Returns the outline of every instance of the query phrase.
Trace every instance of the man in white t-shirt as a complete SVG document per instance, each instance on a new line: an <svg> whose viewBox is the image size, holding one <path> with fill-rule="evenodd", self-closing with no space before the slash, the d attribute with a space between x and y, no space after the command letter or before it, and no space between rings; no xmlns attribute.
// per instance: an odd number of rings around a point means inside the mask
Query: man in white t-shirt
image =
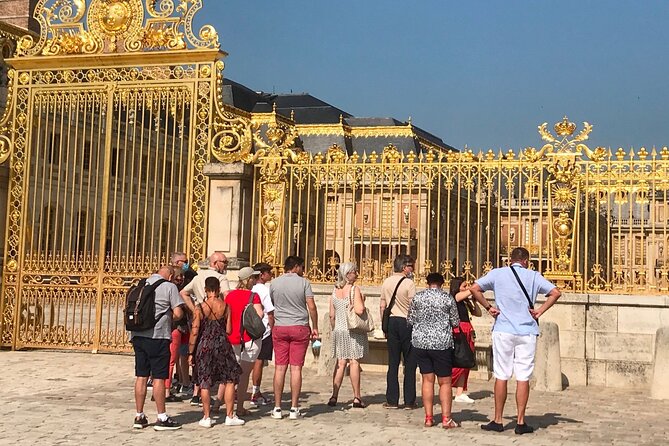
<svg viewBox="0 0 669 446"><path fill-rule="evenodd" d="M230 290L229 282L226 276L228 261L227 257L221 251L216 251L209 256L209 267L201 269L198 273L196 277L181 290L180 294L187 306L191 312L195 312L195 305L199 305L205 300L206 296L204 283L208 277L215 277L219 279L221 294L223 298Z"/></svg>
<svg viewBox="0 0 669 446"><path fill-rule="evenodd" d="M252 388L251 404L255 406L266 405L272 401L263 395L260 388L263 372L263 368L267 361L272 361L273 345L271 331L274 324L274 307L270 296L270 292L268 282L272 280L273 274L273 270L272 266L266 263L259 263L254 266L254 270L261 273L256 284L251 291L259 295L264 312L263 319L266 329L262 339L262 344L260 353L255 362L252 374Z"/></svg>

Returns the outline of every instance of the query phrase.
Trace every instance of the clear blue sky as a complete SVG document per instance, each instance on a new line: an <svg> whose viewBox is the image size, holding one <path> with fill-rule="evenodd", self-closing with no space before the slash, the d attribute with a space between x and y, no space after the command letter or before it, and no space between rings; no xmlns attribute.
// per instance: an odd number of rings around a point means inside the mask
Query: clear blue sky
<svg viewBox="0 0 669 446"><path fill-rule="evenodd" d="M580 126L583 120L595 125L588 145L632 148L669 145L669 0L596 0L472 1L420 0L410 1L382 0L297 1L287 0L204 0L204 7L196 21L216 26L223 50L229 52L224 75L255 90L282 93L307 92L357 116L391 116L404 121L411 115L414 124L441 137L445 142L458 148L488 149L542 146L535 127L546 120L551 125L566 115Z"/></svg>

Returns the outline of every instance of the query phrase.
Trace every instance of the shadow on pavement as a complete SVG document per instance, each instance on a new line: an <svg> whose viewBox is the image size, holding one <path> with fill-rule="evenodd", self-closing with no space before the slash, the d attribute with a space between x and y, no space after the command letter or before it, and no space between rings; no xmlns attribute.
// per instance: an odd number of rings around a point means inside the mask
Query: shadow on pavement
<svg viewBox="0 0 669 446"><path fill-rule="evenodd" d="M487 423L489 420L488 416L479 412L479 411L471 409L463 409L459 411L457 407L453 407L452 413L455 419L460 422L466 421L479 422Z"/></svg>
<svg viewBox="0 0 669 446"><path fill-rule="evenodd" d="M583 423L583 421L578 420L561 416L561 414L557 413L546 413L543 415L527 415L525 418L527 423L532 426L536 428L545 428L563 423Z"/></svg>
<svg viewBox="0 0 669 446"><path fill-rule="evenodd" d="M493 396L493 392L488 390L480 390L482 391L478 391L469 393L470 398L474 399L475 400L484 399Z"/></svg>

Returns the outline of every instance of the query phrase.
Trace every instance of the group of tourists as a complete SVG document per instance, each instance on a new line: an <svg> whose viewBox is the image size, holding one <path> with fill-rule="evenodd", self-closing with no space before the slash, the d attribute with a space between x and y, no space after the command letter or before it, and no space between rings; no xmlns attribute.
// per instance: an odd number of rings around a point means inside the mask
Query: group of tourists
<svg viewBox="0 0 669 446"><path fill-rule="evenodd" d="M176 400L169 381L176 369L181 390L192 394L191 405L202 405L203 416L198 425L208 428L213 425L211 412L225 404L225 426L242 426L250 412L244 406L251 380L250 406L273 404L260 390L264 365L274 358L273 394L276 400L270 414L272 418L282 419L284 414L281 402L287 370L290 365L291 400L288 418L299 419L302 415L299 405L303 367L310 342L319 342L318 314L310 282L304 278L304 259L290 255L285 261L283 275L273 278L273 266L263 263L239 269L236 288L232 290L226 276L228 260L222 252L215 252L209 258L209 266L196 272L188 265L185 253L173 253L170 263L146 280L147 285L161 282L155 289L155 328L130 334L135 352L136 376L135 390L136 414L133 426L142 429L150 424L144 412L147 384L151 378L158 415L154 430L180 429L181 425L167 415L164 402ZM450 278L448 291L443 289L444 277L437 272L426 275L427 288L417 292L413 278L414 258L402 253L394 259L393 274L382 284L379 310L387 342L388 364L384 409L416 409L416 368L422 375L421 395L426 427L435 425L434 407L435 383L441 407L441 427L451 429L461 426L451 417L452 401L466 404L475 402L466 392L470 368L454 367L454 338L465 344L473 353L475 334L469 317L482 315L482 308L495 319L493 327L493 371L495 378L495 412L493 420L480 428L498 433L504 430L502 419L508 380L515 374L518 417L515 432L523 435L534 431L524 420L538 334L538 318L558 300L560 291L538 273L529 269L529 252L523 248L517 248L511 253L510 266L494 269L471 285L461 277ZM368 311L361 288L356 285L358 270L355 263L346 262L339 265L336 283L329 299L329 318L332 330L331 349L336 361L328 406L337 407L341 385L348 369L353 391L352 408L365 408L361 387L361 361L369 352L368 335L363 331L349 329L352 313L363 318ZM251 336L245 320L257 316L264 324L264 332ZM400 406L399 366L404 365L403 402ZM539 309L534 310L537 294L545 294L546 300ZM483 294L486 290L494 292L495 306L491 305Z"/></svg>
<svg viewBox="0 0 669 446"><path fill-rule="evenodd" d="M173 253L170 263L146 280L146 286L159 285L152 290L157 324L150 330L130 333L135 354L136 374L135 394L136 412L133 427L140 429L149 425L144 409L147 385L150 378L158 414L154 430L172 430L181 428L180 424L166 414L165 402L177 400L169 383L176 366L185 359L186 368L177 367L181 388L192 391L191 405L202 406L203 417L198 424L203 427L213 427L211 412L225 403L226 414L224 424L229 427L245 425L243 418L251 413L245 408L248 385L252 379L251 406L258 406L273 403L260 390L263 366L274 357L274 393L277 397L271 414L273 418L283 419L281 401L287 369L291 370L291 404L288 417L295 420L302 415L298 403L302 382L302 369L310 341L318 338L318 315L310 282L303 277L304 259L294 256L287 257L284 266L284 274L273 280L273 267L265 263L239 269L236 288L232 290L226 276L228 261L224 253L216 252L208 258L208 267L192 272L184 253ZM243 319L245 311L255 311L264 325L264 333L253 339L244 327ZM212 392L216 393L216 399L212 400Z"/></svg>

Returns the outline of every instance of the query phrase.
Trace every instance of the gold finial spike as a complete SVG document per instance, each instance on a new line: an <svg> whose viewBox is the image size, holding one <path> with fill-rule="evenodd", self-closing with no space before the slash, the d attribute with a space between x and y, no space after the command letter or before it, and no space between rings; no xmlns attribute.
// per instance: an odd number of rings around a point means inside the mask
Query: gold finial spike
<svg viewBox="0 0 669 446"><path fill-rule="evenodd" d="M290 118L294 123L295 120L295 113L294 109L291 109L291 113Z"/></svg>
<svg viewBox="0 0 669 446"><path fill-rule="evenodd" d="M276 114L276 111L277 107L276 102L273 102L272 111L273 114Z"/></svg>
<svg viewBox="0 0 669 446"><path fill-rule="evenodd" d="M344 117L343 119L343 114L340 114L339 117L339 122L342 126L343 125Z"/></svg>
<svg viewBox="0 0 669 446"><path fill-rule="evenodd" d="M408 126L411 127L412 125L412 118L410 115L408 118Z"/></svg>

